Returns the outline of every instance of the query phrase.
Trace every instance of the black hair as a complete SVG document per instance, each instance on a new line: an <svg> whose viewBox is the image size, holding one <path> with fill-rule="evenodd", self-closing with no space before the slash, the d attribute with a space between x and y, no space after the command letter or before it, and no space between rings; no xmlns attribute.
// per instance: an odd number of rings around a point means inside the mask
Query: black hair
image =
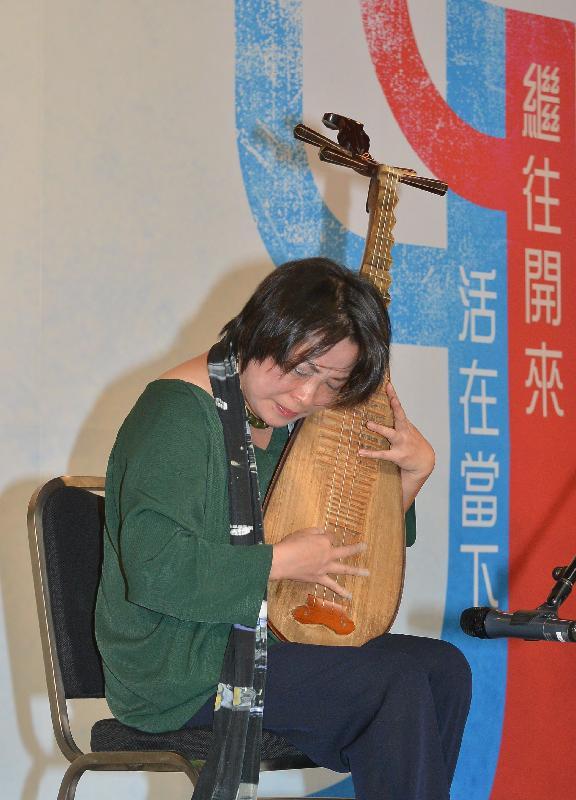
<svg viewBox="0 0 576 800"><path fill-rule="evenodd" d="M358 358L334 405L352 405L366 400L380 385L388 369L391 332L389 317L382 295L369 280L326 258L310 258L282 264L262 281L239 314L224 327L221 333L238 358L242 370L252 359L260 363L270 356L286 373L304 361L316 358L345 338L350 338L359 348Z"/></svg>

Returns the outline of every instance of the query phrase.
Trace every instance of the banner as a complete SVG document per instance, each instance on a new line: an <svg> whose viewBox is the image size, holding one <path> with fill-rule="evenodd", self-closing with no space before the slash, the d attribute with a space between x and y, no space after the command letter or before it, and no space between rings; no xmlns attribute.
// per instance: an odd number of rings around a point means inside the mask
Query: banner
<svg viewBox="0 0 576 800"><path fill-rule="evenodd" d="M566 724L576 710L576 697L570 688L576 653L556 644L474 640L463 635L457 623L462 609L475 605L515 610L543 603L552 584L551 568L568 563L574 556L570 525L576 513L574 447L576 440L574 421L576 336L574 271L568 268L575 255L574 23L496 7L480 0L449 0L446 5L446 99L432 82L417 45L406 0L364 0L360 3L366 46L383 96L405 137L431 173L449 183L445 248L395 245L392 315L395 342L448 350L450 437L449 551L443 636L463 649L473 668L474 697L452 795L473 800L550 797L570 790L576 747ZM358 268L364 239L346 228L324 202L310 169L304 147L292 139L292 128L303 118L303 3L238 0L236 7L236 112L239 156L247 195L261 237L274 263L320 253ZM351 791L348 780L325 791ZM318 121L325 110L348 114L343 108L318 108Z"/></svg>

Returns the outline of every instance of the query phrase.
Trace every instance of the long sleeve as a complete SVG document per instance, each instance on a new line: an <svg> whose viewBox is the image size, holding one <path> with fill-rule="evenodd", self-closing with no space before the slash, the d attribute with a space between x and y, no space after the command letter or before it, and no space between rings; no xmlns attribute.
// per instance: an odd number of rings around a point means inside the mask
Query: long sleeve
<svg viewBox="0 0 576 800"><path fill-rule="evenodd" d="M415 543L416 539L416 517L415 500L406 512L405 516L406 538L406 545L409 547Z"/></svg>
<svg viewBox="0 0 576 800"><path fill-rule="evenodd" d="M268 578L272 556L272 546L235 547L229 543L227 516L227 488L225 482L225 458L218 420L210 414L203 399L187 385L170 382L169 386L156 388L154 404L141 403L129 424L122 430L113 454L112 478L116 500L119 558L126 585L126 600L148 609L180 619L199 622L255 624ZM214 481L213 468L220 459L218 474L219 480Z"/></svg>
<svg viewBox="0 0 576 800"><path fill-rule="evenodd" d="M272 548L266 545L239 547L213 542L205 538L199 527L186 528L159 512L147 510L135 511L126 518L122 533L123 563L129 601L154 611L184 620L218 623L223 622L255 626L271 566ZM142 536L147 538L147 547L139 546Z"/></svg>

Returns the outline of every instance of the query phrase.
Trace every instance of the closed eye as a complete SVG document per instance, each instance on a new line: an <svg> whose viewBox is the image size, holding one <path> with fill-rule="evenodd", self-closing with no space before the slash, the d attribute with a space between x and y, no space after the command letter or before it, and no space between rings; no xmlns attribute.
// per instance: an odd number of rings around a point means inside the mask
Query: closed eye
<svg viewBox="0 0 576 800"><path fill-rule="evenodd" d="M309 378L316 374L319 371L307 364L299 364L292 369L293 373L302 378ZM326 381L325 386L331 391L335 393L339 392L345 384L348 379L347 377L340 379L335 379L331 381Z"/></svg>

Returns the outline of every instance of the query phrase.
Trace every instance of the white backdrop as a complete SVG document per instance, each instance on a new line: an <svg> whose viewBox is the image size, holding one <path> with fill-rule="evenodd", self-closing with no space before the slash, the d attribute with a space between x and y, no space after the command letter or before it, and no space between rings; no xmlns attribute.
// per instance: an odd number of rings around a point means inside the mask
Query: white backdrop
<svg viewBox="0 0 576 800"><path fill-rule="evenodd" d="M2 311L0 321L3 386L0 419L2 454L0 465L0 687L1 719L0 788L3 797L27 800L55 797L65 763L52 741L29 563L25 518L27 501L38 484L57 474L102 474L117 428L146 383L168 367L210 346L217 332L273 266L263 246L247 202L237 157L234 92L234 3L230 0L2 0L0 7L0 181ZM399 345L394 352L394 374L407 409L438 448L438 467L419 504L419 544L409 554L406 594L396 629L439 635L443 611L448 494L449 443L446 352ZM380 107L372 126L386 131L387 141L374 140L376 154L386 145L392 162L422 168L388 113L374 78L358 93L354 70L363 73L362 57L367 59L355 1L310 0L305 5L305 120L316 127L323 110L335 110L365 120L364 108ZM77 792L80 800L116 794L135 798L188 798L188 782L180 776L93 775L84 777ZM412 2L410 8L421 51L439 89L443 92L444 2ZM396 233L398 241L442 246L445 236L444 203L421 207L428 197L403 200ZM330 207L346 226L364 234L364 182L351 185L348 175L330 183ZM322 56L330 42L346 41L359 54L350 73L338 75L338 62ZM548 13L574 19L573 3L569 1L539 4ZM297 780L303 794L329 784L332 779L315 774ZM76 713L82 741L86 742L90 713ZM413 375L424 376L431 391L425 396L416 390ZM327 184L322 168L310 162L321 193ZM323 26L321 11L336 7L339 11ZM505 4L537 11L538 2ZM288 778L281 780L282 791L289 791ZM410 225L416 214L425 224Z"/></svg>

